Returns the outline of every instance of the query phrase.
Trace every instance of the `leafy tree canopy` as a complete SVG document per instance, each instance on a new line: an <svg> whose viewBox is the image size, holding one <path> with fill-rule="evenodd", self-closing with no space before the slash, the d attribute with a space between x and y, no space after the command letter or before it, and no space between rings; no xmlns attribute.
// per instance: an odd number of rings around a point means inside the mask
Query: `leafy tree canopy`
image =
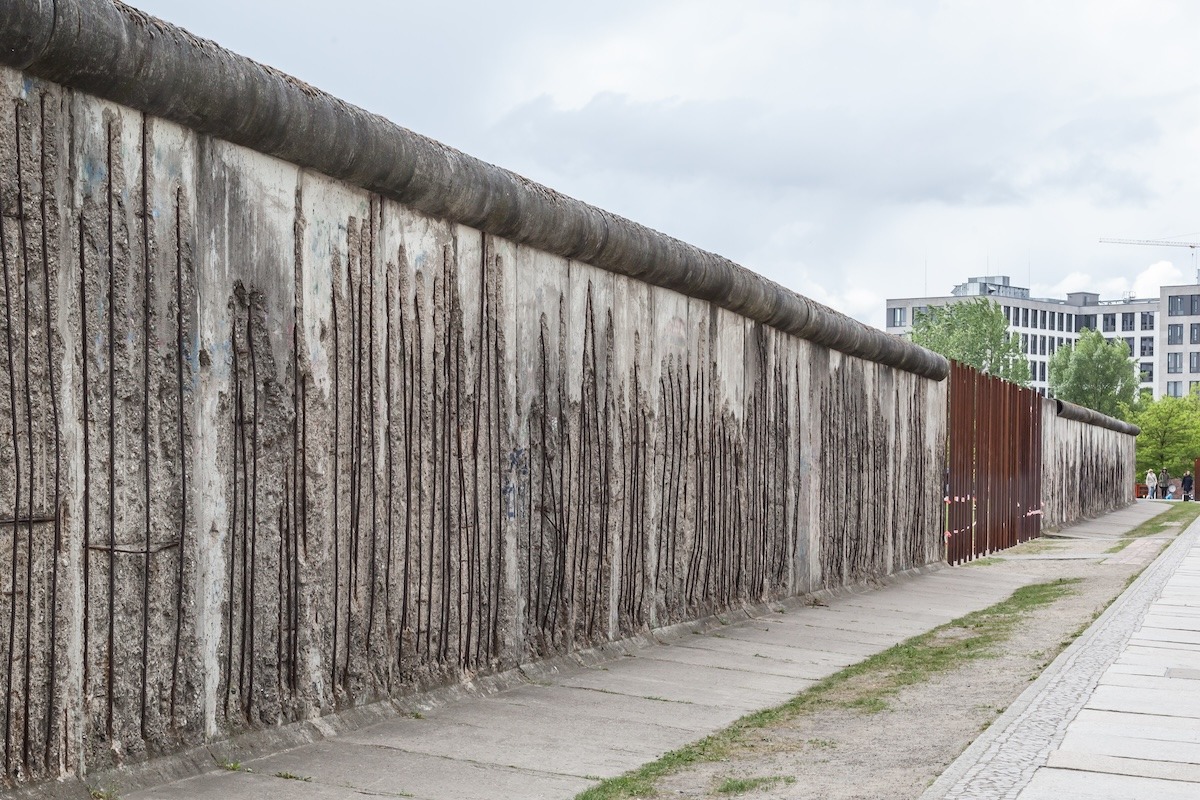
<svg viewBox="0 0 1200 800"><path fill-rule="evenodd" d="M1111 416L1123 419L1128 416L1136 394L1138 378L1127 344L1122 340L1107 341L1098 331L1083 330L1074 344L1060 347L1048 361L1048 384L1051 392L1057 398L1081 405Z"/></svg>
<svg viewBox="0 0 1200 800"><path fill-rule="evenodd" d="M1173 477L1180 477L1185 470L1192 469L1194 459L1200 455L1200 397L1194 395L1185 398L1164 396L1157 400L1142 403L1133 420L1141 429L1136 446L1136 462L1139 480L1143 479L1147 469L1152 469L1157 473L1164 466Z"/></svg>
<svg viewBox="0 0 1200 800"><path fill-rule="evenodd" d="M933 307L915 317L911 339L915 343L984 372L1026 387L1029 381L1029 367L1025 356L1021 351L1019 336L1010 332L1001 307L993 301L983 298Z"/></svg>

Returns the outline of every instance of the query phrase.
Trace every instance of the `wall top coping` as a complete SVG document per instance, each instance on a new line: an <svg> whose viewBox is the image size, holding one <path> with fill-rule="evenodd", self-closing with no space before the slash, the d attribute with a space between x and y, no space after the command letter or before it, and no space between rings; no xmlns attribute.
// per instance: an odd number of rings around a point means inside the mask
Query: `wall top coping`
<svg viewBox="0 0 1200 800"><path fill-rule="evenodd" d="M113 0L7 0L0 7L0 62L29 74L106 99L319 172L395 200L430 215L698 298L780 330L848 354L938 380L948 375L948 361L940 355L862 323L758 275L732 261L567 196L396 125L282 73Z"/></svg>
<svg viewBox="0 0 1200 800"><path fill-rule="evenodd" d="M1100 412L1062 400L1056 399L1052 401L1056 404L1057 417L1074 420L1135 436L1140 435L1140 428L1132 424L1106 415Z"/></svg>

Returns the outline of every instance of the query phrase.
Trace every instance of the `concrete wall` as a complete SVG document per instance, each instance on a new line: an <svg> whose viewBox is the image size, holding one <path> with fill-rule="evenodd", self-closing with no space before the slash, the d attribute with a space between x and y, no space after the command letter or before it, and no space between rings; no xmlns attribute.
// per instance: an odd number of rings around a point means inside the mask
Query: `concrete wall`
<svg viewBox="0 0 1200 800"><path fill-rule="evenodd" d="M0 73L0 196L5 305L0 333L0 459L0 500L9 523L0 528L0 647L6 775L13 783L137 762L216 738L360 705L760 601L843 585L941 559L939 473L945 442L944 383L829 349L702 300L427 215L373 193L151 116L14 71ZM900 485L905 491L864 493L866 486Z"/></svg>
<svg viewBox="0 0 1200 800"><path fill-rule="evenodd" d="M841 586L941 560L946 424L946 359L853 321L723 259L465 156L109 0L13 0L0 6L0 97L0 245L4 304L0 326L0 582L4 785L145 762L215 740L362 707L767 600ZM1066 496L1077 478L1092 501L1054 511L1057 520L1126 502L1119 483L1090 482L1073 461L1053 472ZM1060 427L1063 458L1102 465L1116 445L1085 420Z"/></svg>
<svg viewBox="0 0 1200 800"><path fill-rule="evenodd" d="M1043 461L1042 465L1043 529L1054 528L1086 518L1092 518L1135 501L1134 488L1137 481L1134 461L1137 428L1078 407L1051 400L1042 400Z"/></svg>

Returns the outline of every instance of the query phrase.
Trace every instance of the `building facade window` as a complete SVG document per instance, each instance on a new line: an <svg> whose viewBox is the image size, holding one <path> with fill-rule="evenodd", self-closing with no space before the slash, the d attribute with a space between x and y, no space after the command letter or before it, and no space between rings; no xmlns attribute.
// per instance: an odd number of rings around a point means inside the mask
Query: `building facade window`
<svg viewBox="0 0 1200 800"><path fill-rule="evenodd" d="M1200 352L1191 352L1189 355L1189 371L1192 373L1200 373Z"/></svg>
<svg viewBox="0 0 1200 800"><path fill-rule="evenodd" d="M1173 397L1180 397L1182 392L1182 381L1167 381L1167 395Z"/></svg>
<svg viewBox="0 0 1200 800"><path fill-rule="evenodd" d="M1147 337L1143 336L1140 341L1140 356L1154 356L1154 337Z"/></svg>
<svg viewBox="0 0 1200 800"><path fill-rule="evenodd" d="M1154 330L1154 312L1141 312L1140 329L1144 331L1149 330Z"/></svg>
<svg viewBox="0 0 1200 800"><path fill-rule="evenodd" d="M1168 316L1191 316L1200 315L1200 294L1193 294L1189 295L1172 295L1168 296Z"/></svg>
<svg viewBox="0 0 1200 800"><path fill-rule="evenodd" d="M1178 352L1167 353L1167 372L1171 374L1182 373L1182 353Z"/></svg>
<svg viewBox="0 0 1200 800"><path fill-rule="evenodd" d="M1096 330L1096 315L1075 315L1075 330L1078 332L1085 329Z"/></svg>
<svg viewBox="0 0 1200 800"><path fill-rule="evenodd" d="M1135 316L1133 312L1124 312L1121 316L1122 331L1131 331L1135 330Z"/></svg>
<svg viewBox="0 0 1200 800"><path fill-rule="evenodd" d="M1047 325L1047 313L1045 310L1041 310L1039 315L1040 319L1040 323L1039 327L1042 329L1046 329Z"/></svg>
<svg viewBox="0 0 1200 800"><path fill-rule="evenodd" d="M1107 313L1102 315L1102 330L1107 333L1116 331L1116 313Z"/></svg>
<svg viewBox="0 0 1200 800"><path fill-rule="evenodd" d="M1029 326L1029 308L1021 308L1021 317L1022 319L1021 326L1028 328Z"/></svg>
<svg viewBox="0 0 1200 800"><path fill-rule="evenodd" d="M1154 366L1152 362L1141 362L1139 366L1140 376L1140 381L1144 383L1153 381Z"/></svg>
<svg viewBox="0 0 1200 800"><path fill-rule="evenodd" d="M1196 394L1199 389L1200 391L1200 381L1189 381L1189 394Z"/></svg>
<svg viewBox="0 0 1200 800"><path fill-rule="evenodd" d="M1039 351L1038 351L1040 355L1046 355L1046 336L1040 336L1039 339Z"/></svg>
<svg viewBox="0 0 1200 800"><path fill-rule="evenodd" d="M1044 382L1046 381L1046 362L1039 362L1039 381Z"/></svg>
<svg viewBox="0 0 1200 800"><path fill-rule="evenodd" d="M1168 345L1183 344L1183 325L1178 323L1173 323L1168 325L1168 332L1167 341Z"/></svg>
<svg viewBox="0 0 1200 800"><path fill-rule="evenodd" d="M1128 354L1131 358L1135 352L1135 337L1127 337L1123 339L1128 348Z"/></svg>
<svg viewBox="0 0 1200 800"><path fill-rule="evenodd" d="M906 325L906 308L902 307L894 307L888 309L888 327L902 327Z"/></svg>
<svg viewBox="0 0 1200 800"><path fill-rule="evenodd" d="M1200 344L1200 323L1190 323L1190 343L1195 344Z"/></svg>

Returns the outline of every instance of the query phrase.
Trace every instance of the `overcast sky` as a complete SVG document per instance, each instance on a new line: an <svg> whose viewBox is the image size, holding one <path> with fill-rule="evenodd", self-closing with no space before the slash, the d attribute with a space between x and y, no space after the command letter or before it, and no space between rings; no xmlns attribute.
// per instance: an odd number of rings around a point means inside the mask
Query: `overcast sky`
<svg viewBox="0 0 1200 800"><path fill-rule="evenodd" d="M1060 297L1069 290L1099 291L1103 299L1157 295L1160 283L1191 283L1196 273L1190 248L1099 244L1100 236L1200 241L1200 3L1142 0L944 2L611 0L602 4L369 0L133 0L134 5L451 146L721 255L872 325L883 326L885 298L946 294L967 276L1005 274L1038 296Z"/></svg>

